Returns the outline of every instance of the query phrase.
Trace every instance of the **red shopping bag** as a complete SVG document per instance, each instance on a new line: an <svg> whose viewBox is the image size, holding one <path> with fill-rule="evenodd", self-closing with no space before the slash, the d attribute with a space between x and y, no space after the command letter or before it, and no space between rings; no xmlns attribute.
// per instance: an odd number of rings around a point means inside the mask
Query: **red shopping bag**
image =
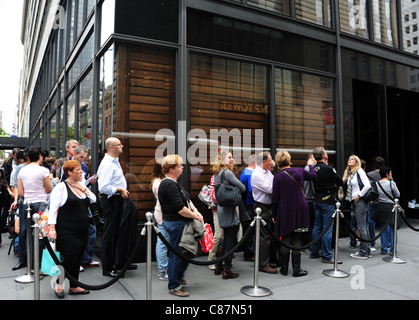
<svg viewBox="0 0 419 320"><path fill-rule="evenodd" d="M205 229L205 234L203 239L199 241L202 251L205 253L209 252L212 248L214 244L214 239L212 229L209 223L204 225Z"/></svg>

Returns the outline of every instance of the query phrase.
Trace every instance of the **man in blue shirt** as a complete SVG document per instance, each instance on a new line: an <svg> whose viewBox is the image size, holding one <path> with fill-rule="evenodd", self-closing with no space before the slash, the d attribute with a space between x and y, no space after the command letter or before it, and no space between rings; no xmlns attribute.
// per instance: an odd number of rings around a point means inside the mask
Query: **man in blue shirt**
<svg viewBox="0 0 419 320"><path fill-rule="evenodd" d="M240 177L240 181L244 184L246 188L246 192L242 194L243 198L245 197L244 202L245 200L245 205L248 216L252 219L249 221L241 222L243 230L243 235L249 227L254 218L254 213L253 208L254 202L252 194L251 179L252 174L256 165L256 158L254 154L249 157L248 162L248 167L244 169ZM254 241L253 237L249 237L249 238L243 245L244 252L243 253L245 261L254 261Z"/></svg>
<svg viewBox="0 0 419 320"><path fill-rule="evenodd" d="M113 277L117 276L116 270L122 268L118 264L118 254L117 250L121 241L125 241L127 235L119 235L118 232L123 212L123 199L128 199L129 195L127 188L127 183L122 169L119 163L119 155L122 154L123 145L119 139L111 137L105 141L105 147L107 152L101 162L97 172L98 180L98 190L100 194L100 204L102 209L104 221L104 226L101 251L102 267L103 275Z"/></svg>

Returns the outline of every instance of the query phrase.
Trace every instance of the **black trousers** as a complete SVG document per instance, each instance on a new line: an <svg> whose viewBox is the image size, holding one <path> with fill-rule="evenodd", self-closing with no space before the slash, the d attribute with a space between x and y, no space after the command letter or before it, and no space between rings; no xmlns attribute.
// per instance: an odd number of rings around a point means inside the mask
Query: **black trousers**
<svg viewBox="0 0 419 320"><path fill-rule="evenodd" d="M118 242L123 241L126 235L118 233L123 211L123 200L121 196L115 195L108 199L106 195L102 195L100 199L100 204L102 209L104 222L104 226L102 238L101 253L102 268L103 272L110 272L115 269L117 263L116 259L117 255Z"/></svg>
<svg viewBox="0 0 419 320"><path fill-rule="evenodd" d="M265 267L268 265L270 258L270 244L272 240L272 205L266 205L261 203L255 202L254 205L254 209L259 208L262 210L261 215L262 219L266 222L266 227L261 224L260 231L260 237L259 266L261 267Z"/></svg>

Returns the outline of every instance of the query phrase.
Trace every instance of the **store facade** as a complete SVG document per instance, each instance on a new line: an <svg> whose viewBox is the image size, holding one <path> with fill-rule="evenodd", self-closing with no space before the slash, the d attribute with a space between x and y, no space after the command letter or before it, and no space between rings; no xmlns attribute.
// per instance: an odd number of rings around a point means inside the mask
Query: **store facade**
<svg viewBox="0 0 419 320"><path fill-rule="evenodd" d="M304 166L306 154L318 146L323 146L328 150L330 162L342 173L348 156L354 153L369 162L373 156L380 155L388 161L407 200L416 195L417 184L407 179L419 166L412 147L418 134L414 124L419 100L419 66L414 19L419 7L406 0L398 1L268 0L175 0L144 1L112 0L96 1L69 0L60 3L66 14L65 28L51 30L41 70L30 100L30 119L28 126L32 143L53 151L57 157L63 154L65 141L74 137L90 149L92 173L96 172L107 136L118 136L125 147L120 160L128 181L130 192L142 216L153 208L154 198L150 190L152 168L157 155L174 152L181 154L186 161L182 181L204 213L210 215L197 198L200 189L211 177L210 164L214 149L225 147L234 151L238 175L245 167L248 153L264 149L274 154L282 149L290 151L294 166Z"/></svg>

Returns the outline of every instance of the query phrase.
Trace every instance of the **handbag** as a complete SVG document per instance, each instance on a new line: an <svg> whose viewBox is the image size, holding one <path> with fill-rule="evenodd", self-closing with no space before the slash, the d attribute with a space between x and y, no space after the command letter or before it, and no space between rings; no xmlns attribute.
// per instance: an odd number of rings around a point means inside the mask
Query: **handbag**
<svg viewBox="0 0 419 320"><path fill-rule="evenodd" d="M43 249L42 256L41 266L41 270L42 272L51 276L56 276L60 274L60 271L49 252L48 249ZM55 250L55 254L59 261L60 259L60 252L56 251Z"/></svg>
<svg viewBox="0 0 419 320"><path fill-rule="evenodd" d="M204 185L201 190L198 196L198 199L202 201L205 205L207 205L209 209L213 209L217 207L217 205L211 196L210 192L211 188L211 186L209 185Z"/></svg>
<svg viewBox="0 0 419 320"><path fill-rule="evenodd" d="M367 175L368 180L369 179L371 187L362 198L364 200L367 202L373 201L377 199L378 199L379 195L376 182L371 178ZM359 175L359 173L357 173L357 177L358 183L360 190L362 190L364 186L361 179Z"/></svg>
<svg viewBox="0 0 419 320"><path fill-rule="evenodd" d="M213 247L214 243L214 238L212 229L210 224L205 224L204 227L205 227L205 231L204 238L201 240L199 240L200 246L201 244L201 249L204 253L208 253Z"/></svg>
<svg viewBox="0 0 419 320"><path fill-rule="evenodd" d="M234 186L224 182L225 178L224 179L225 171L224 169L221 173L221 183L217 184L214 186L216 198L218 205L222 206L223 207L235 207L239 204L241 200L241 196L237 188Z"/></svg>

